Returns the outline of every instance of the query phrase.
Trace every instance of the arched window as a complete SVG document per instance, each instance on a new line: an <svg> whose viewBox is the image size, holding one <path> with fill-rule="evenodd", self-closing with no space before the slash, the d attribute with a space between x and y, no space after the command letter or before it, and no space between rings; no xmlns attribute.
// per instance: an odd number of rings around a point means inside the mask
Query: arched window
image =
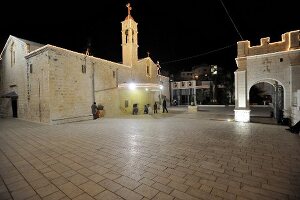
<svg viewBox="0 0 300 200"><path fill-rule="evenodd" d="M11 50L11 68L15 63L15 55L14 42L11 44L10 52Z"/></svg>
<svg viewBox="0 0 300 200"><path fill-rule="evenodd" d="M134 30L132 30L132 43L134 43Z"/></svg>
<svg viewBox="0 0 300 200"><path fill-rule="evenodd" d="M126 30L125 31L126 43L128 43L128 29Z"/></svg>

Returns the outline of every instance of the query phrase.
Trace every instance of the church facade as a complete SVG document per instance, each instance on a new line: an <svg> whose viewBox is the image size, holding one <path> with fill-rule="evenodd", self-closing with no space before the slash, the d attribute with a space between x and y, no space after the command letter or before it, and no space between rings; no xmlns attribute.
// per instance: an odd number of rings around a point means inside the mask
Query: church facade
<svg viewBox="0 0 300 200"><path fill-rule="evenodd" d="M153 106L154 102L160 103L163 98L169 99L169 78L159 74L159 66L149 57L138 59L138 31L137 24L132 17L130 13L130 6L128 6L128 15L122 23L122 64L57 47L49 44L43 45L10 35L0 55L0 115L18 117L27 120L52 124L56 124L91 119L91 106L93 102L103 105L106 116L115 116L123 114L131 114L133 109L133 105L138 105L139 113L143 113L143 107L147 104Z"/></svg>

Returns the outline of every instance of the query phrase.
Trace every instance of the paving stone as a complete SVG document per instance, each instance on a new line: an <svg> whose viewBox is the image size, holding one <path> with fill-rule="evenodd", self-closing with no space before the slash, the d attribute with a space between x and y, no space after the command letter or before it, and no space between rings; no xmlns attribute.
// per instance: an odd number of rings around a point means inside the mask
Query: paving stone
<svg viewBox="0 0 300 200"><path fill-rule="evenodd" d="M99 194L94 197L96 200L121 200L123 199L119 196L107 190L103 191L103 192Z"/></svg>
<svg viewBox="0 0 300 200"><path fill-rule="evenodd" d="M116 194L127 200L139 200L143 198L143 196L126 188L124 187L116 191Z"/></svg>
<svg viewBox="0 0 300 200"><path fill-rule="evenodd" d="M84 183L78 187L81 188L83 190L88 194L93 197L94 196L101 192L105 190L103 187L97 184L92 181L87 181L89 182Z"/></svg>
<svg viewBox="0 0 300 200"><path fill-rule="evenodd" d="M138 188L137 187L134 191L150 199L154 197L159 191L151 187L144 184L140 185Z"/></svg>
<svg viewBox="0 0 300 200"><path fill-rule="evenodd" d="M0 174L4 181L0 185L0 193L4 199L10 197L6 185L11 192L13 199L29 198L34 199L73 199L77 198L114 199L157 199L161 198L170 199L253 199L265 200L278 198L291 200L300 198L300 191L299 136L294 134L286 134L285 127L281 126L253 123L240 123L217 120L206 112L186 113L179 111L173 112L171 107L169 115L145 116L123 116L119 118L109 118L57 125L50 125L28 122L24 120L0 118Z"/></svg>

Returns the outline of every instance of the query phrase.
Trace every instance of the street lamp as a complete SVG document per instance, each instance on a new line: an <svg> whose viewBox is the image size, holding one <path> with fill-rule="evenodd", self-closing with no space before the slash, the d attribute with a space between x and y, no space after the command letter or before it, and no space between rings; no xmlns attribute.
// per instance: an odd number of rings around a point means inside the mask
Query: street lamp
<svg viewBox="0 0 300 200"><path fill-rule="evenodd" d="M217 65L212 65L211 68L211 72L213 84L212 90L213 94L212 102L215 103L217 102L215 93L216 91L215 92L216 88L216 81L217 69Z"/></svg>

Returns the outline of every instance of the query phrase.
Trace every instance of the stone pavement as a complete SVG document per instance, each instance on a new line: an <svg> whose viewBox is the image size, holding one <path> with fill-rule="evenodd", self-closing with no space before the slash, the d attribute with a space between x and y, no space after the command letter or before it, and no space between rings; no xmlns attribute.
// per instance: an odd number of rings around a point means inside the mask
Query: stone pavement
<svg viewBox="0 0 300 200"><path fill-rule="evenodd" d="M143 115L114 118L107 118L60 125L48 125L28 122L16 119L0 119L0 199L28 199L32 200L39 199L51 200L62 199L88 200L93 199L101 200L124 199L129 200L164 199L168 200L219 199L300 199L300 137L286 131L284 126L249 123L226 122L226 117L211 118L202 113L188 113L170 109L170 113L154 115Z"/></svg>

